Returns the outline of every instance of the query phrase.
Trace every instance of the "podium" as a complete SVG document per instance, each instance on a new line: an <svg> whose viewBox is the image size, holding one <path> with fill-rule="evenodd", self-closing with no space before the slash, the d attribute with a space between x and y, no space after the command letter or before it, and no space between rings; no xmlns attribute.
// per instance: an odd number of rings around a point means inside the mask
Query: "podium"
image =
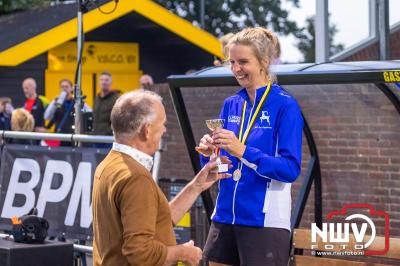
<svg viewBox="0 0 400 266"><path fill-rule="evenodd" d="M8 240L0 239L0 265L3 266L73 266L73 244L68 242L46 241L42 244L33 244L17 243L12 240Z"/></svg>

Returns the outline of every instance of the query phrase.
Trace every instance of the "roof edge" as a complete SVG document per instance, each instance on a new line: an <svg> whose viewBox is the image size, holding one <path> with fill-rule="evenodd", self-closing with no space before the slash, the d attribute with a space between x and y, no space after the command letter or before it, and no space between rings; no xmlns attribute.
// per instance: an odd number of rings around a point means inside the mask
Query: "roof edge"
<svg viewBox="0 0 400 266"><path fill-rule="evenodd" d="M84 20L84 32L86 33L123 16L131 12L136 12L141 15L206 51L211 54L222 57L222 52L221 45L217 38L211 34L194 26L189 22L170 12L161 6L149 0L120 0L117 8L112 14L104 15L96 9L90 11L83 16ZM37 56L49 50L77 37L77 17L55 27L47 31L41 33L1 52L0 53L0 66L16 66ZM113 10L115 2L111 1L100 6L104 10Z"/></svg>

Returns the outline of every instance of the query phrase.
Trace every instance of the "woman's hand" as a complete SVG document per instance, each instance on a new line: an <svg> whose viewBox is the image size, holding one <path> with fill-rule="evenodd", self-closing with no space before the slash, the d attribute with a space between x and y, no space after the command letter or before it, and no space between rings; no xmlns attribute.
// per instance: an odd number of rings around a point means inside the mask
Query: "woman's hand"
<svg viewBox="0 0 400 266"><path fill-rule="evenodd" d="M226 151L232 155L240 159L241 159L244 153L246 146L239 141L239 140L233 132L225 129L224 129L219 128L214 131L212 135L213 143L216 147L224 149Z"/></svg>
<svg viewBox="0 0 400 266"><path fill-rule="evenodd" d="M196 148L195 146L196 151L203 155L203 156L207 157L211 156L214 151L216 149L216 145L215 147L214 142L210 135L206 134L207 135L204 135L200 141L199 145Z"/></svg>

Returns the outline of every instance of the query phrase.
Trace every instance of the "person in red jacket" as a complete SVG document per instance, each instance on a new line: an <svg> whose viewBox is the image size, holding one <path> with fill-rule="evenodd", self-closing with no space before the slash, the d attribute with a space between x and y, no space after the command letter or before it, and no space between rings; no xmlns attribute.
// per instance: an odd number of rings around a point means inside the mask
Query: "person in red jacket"
<svg viewBox="0 0 400 266"><path fill-rule="evenodd" d="M44 113L50 101L45 97L41 95L38 95L36 91L37 87L37 84L34 78L29 77L25 79L22 83L23 90L26 100L24 104L24 109L31 113L34 118L35 123L35 127L34 131L41 132L47 132L45 126Z"/></svg>

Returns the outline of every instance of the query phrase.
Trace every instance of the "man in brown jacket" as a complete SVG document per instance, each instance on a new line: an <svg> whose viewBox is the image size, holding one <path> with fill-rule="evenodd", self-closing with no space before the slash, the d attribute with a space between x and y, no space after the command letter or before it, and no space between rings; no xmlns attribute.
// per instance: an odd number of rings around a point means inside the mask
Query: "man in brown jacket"
<svg viewBox="0 0 400 266"><path fill-rule="evenodd" d="M161 97L153 92L143 90L125 94L118 99L111 112L111 122L115 139L112 150L96 169L92 196L94 241L93 246L93 257L95 266L123 266L128 265L153 266L173 265L182 260L186 265L198 265L203 252L190 241L182 245L176 245L173 227L180 220L202 191L208 188L219 179L229 177L228 174L219 175L208 172L216 166L216 162L211 162L203 168L183 190L169 203L164 195L152 178L150 172L152 165L152 156L157 149L161 138L165 130L166 116Z"/></svg>

